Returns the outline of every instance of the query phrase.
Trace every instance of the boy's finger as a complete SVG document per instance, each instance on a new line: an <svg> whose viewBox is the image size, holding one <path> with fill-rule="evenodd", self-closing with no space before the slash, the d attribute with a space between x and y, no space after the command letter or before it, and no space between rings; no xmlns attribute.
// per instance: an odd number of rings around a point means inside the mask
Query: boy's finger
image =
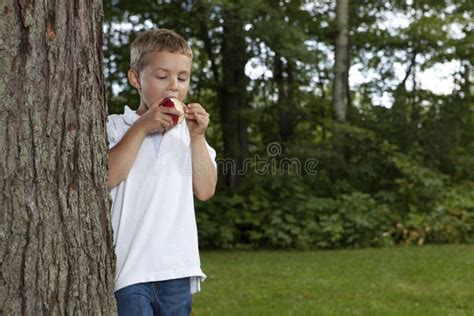
<svg viewBox="0 0 474 316"><path fill-rule="evenodd" d="M173 121L171 120L169 120L165 118L164 119L161 123L161 126L166 130L170 129L173 125Z"/></svg>
<svg viewBox="0 0 474 316"><path fill-rule="evenodd" d="M173 121L171 116L169 115L161 115L156 117L156 122L163 125L165 123L169 124L173 124Z"/></svg>
<svg viewBox="0 0 474 316"><path fill-rule="evenodd" d="M163 113L176 115L180 116L182 113L176 109L174 108L160 107L160 111Z"/></svg>
<svg viewBox="0 0 474 316"><path fill-rule="evenodd" d="M205 112L207 111L205 110L201 108L202 109L197 109L187 110L186 113L191 114L198 114L200 115L209 116L209 113Z"/></svg>
<svg viewBox="0 0 474 316"><path fill-rule="evenodd" d="M187 106L188 109L204 109L201 104L197 103L189 103Z"/></svg>
<svg viewBox="0 0 474 316"><path fill-rule="evenodd" d="M163 117L163 120L169 124L171 125L169 126L173 125L173 121L171 117L172 116L166 115Z"/></svg>
<svg viewBox="0 0 474 316"><path fill-rule="evenodd" d="M161 100L158 100L152 103L152 104L150 108L154 108L158 107L161 102L163 99L159 99Z"/></svg>
<svg viewBox="0 0 474 316"><path fill-rule="evenodd" d="M196 114L194 114L195 118L195 119L199 124L200 126L202 122L202 117L200 115Z"/></svg>
<svg viewBox="0 0 474 316"><path fill-rule="evenodd" d="M165 127L166 129L170 129L174 124L173 125L173 121L166 121L165 124L166 124Z"/></svg>
<svg viewBox="0 0 474 316"><path fill-rule="evenodd" d="M209 118L210 116L207 112L201 113L203 112L187 112L186 114L185 112L185 117L194 117L194 115L197 115L201 117L205 117Z"/></svg>

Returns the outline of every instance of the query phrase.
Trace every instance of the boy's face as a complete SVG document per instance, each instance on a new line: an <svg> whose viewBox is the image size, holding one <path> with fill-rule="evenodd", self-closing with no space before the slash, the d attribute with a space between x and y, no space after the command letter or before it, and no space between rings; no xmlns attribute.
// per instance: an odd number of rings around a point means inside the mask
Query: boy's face
<svg viewBox="0 0 474 316"><path fill-rule="evenodd" d="M148 109L154 102L158 102L167 97L176 97L182 102L186 96L189 89L190 75L192 62L192 58L179 53L173 53L162 51L160 52L152 52L146 55L147 63L140 72L138 86L131 80L132 85L139 89L141 100L145 104Z"/></svg>

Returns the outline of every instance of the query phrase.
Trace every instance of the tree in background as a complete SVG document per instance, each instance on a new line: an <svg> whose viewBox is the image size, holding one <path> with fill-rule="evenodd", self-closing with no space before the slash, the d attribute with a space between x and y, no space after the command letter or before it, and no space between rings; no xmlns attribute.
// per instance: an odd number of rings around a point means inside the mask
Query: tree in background
<svg viewBox="0 0 474 316"><path fill-rule="evenodd" d="M333 106L337 122L345 122L346 120L348 87L349 55L349 37L348 39L349 28L348 24L349 18L349 0L337 0L336 5L336 28L335 51L335 70L333 94Z"/></svg>
<svg viewBox="0 0 474 316"><path fill-rule="evenodd" d="M243 166L244 160L248 155L248 123L244 113L248 107L248 100L247 93L248 79L244 72L245 66L248 62L247 47L245 40L244 25L239 13L238 8L242 7L242 3L234 2L222 7L222 38L220 71L221 75L215 77L217 88L217 101L220 117L224 147L223 157L233 158L235 162L236 171L243 171ZM227 184L232 188L238 185L243 174L241 172L227 173ZM216 51L216 47L212 47L211 50ZM216 64L215 60L210 62Z"/></svg>
<svg viewBox="0 0 474 316"><path fill-rule="evenodd" d="M115 310L114 287L114 254L110 221L110 205L107 187L107 149L105 131L106 110L102 60L102 1L59 1L8 1L2 5L1 34L1 61L0 75L3 81L0 92L1 191L0 204L2 212L1 237L0 315L68 314L113 314Z"/></svg>

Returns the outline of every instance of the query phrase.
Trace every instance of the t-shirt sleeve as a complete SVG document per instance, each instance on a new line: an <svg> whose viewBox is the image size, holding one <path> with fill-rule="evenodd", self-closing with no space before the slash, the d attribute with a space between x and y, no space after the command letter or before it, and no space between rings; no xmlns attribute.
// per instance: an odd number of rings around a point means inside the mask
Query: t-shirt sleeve
<svg viewBox="0 0 474 316"><path fill-rule="evenodd" d="M110 149L115 146L118 142L119 141L118 136L117 128L116 124L112 115L108 117L107 126L106 124L107 129L107 133L108 143L109 143L108 148Z"/></svg>
<svg viewBox="0 0 474 316"><path fill-rule="evenodd" d="M207 142L206 140L206 146L211 159L213 163L215 168L217 169L216 156L216 152Z"/></svg>

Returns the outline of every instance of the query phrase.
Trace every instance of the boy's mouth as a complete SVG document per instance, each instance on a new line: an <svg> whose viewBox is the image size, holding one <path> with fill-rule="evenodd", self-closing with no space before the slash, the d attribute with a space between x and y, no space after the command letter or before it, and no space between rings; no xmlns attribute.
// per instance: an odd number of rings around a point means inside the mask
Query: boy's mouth
<svg viewBox="0 0 474 316"><path fill-rule="evenodd" d="M185 106L181 101L174 97L167 97L161 101L160 106L162 106L170 108L174 108L179 111L182 115L175 115L169 114L172 118L174 126L175 125L176 125L184 120L184 106Z"/></svg>

